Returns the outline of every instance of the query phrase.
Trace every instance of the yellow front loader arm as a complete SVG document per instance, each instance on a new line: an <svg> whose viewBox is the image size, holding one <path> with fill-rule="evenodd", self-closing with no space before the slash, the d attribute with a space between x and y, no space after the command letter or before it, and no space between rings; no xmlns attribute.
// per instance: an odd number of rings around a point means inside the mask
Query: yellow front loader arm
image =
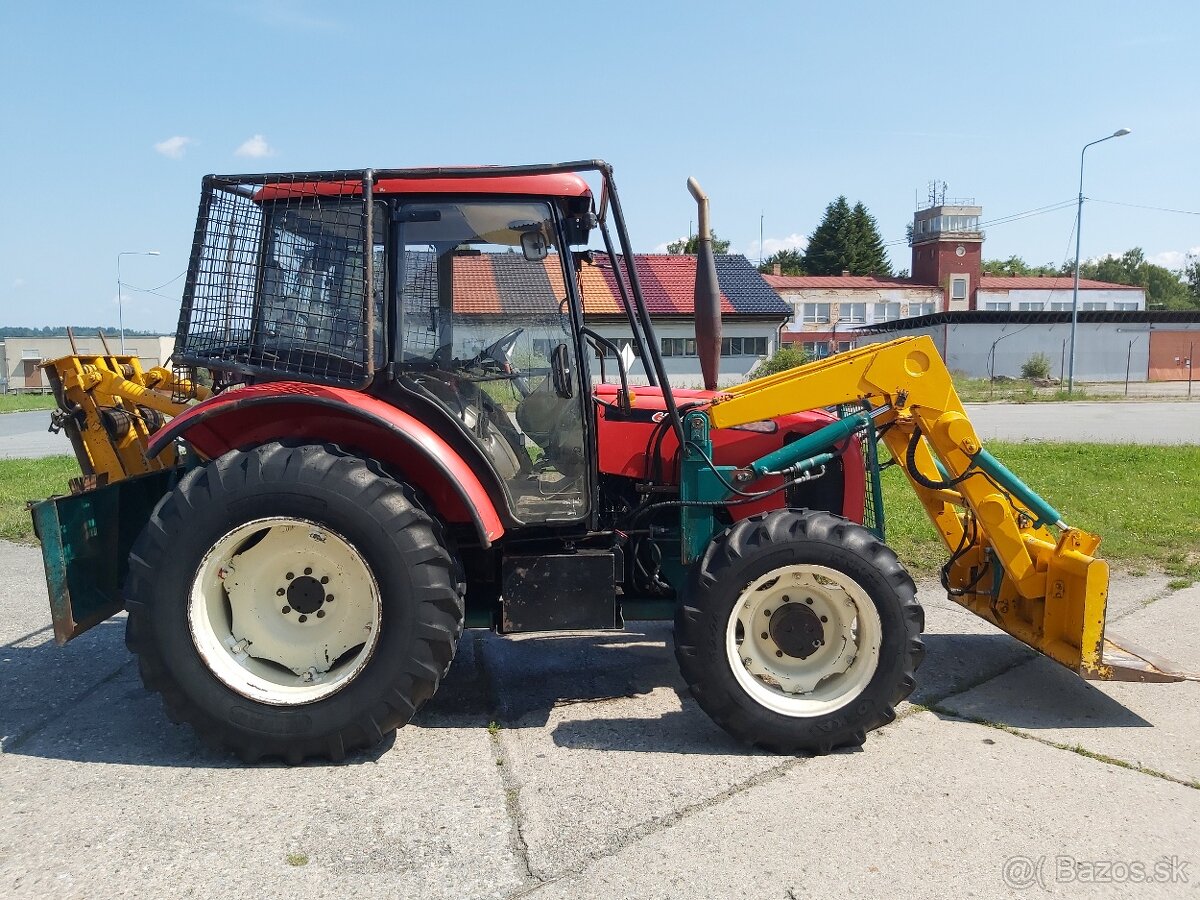
<svg viewBox="0 0 1200 900"><path fill-rule="evenodd" d="M154 458L147 458L144 452L149 438L166 420L188 407L182 397L204 399L210 394L206 388L176 377L170 370L160 367L143 370L139 357L128 355L80 355L76 354L42 363L60 408L52 415L52 429L65 431L71 441L84 478L75 488L94 487L175 465L175 451L170 447Z"/></svg>
<svg viewBox="0 0 1200 900"><path fill-rule="evenodd" d="M955 391L950 374L931 339L924 335L861 348L729 389L708 411L713 427L727 428L802 410L851 403L869 404L880 436L912 486L951 555L943 583L952 599L1030 646L1088 679L1106 680L1175 681L1191 677L1104 631L1109 577L1108 563L1096 555L1100 537L1066 524L1059 514L985 451Z"/></svg>

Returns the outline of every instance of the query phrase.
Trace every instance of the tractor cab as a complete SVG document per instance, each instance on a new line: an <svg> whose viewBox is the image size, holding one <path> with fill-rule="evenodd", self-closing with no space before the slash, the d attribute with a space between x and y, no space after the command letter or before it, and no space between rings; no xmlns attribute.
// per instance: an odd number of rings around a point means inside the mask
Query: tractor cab
<svg viewBox="0 0 1200 900"><path fill-rule="evenodd" d="M589 451L590 380L582 349L582 312L570 246L585 243L595 215L589 185L577 174L429 178L339 173L261 178L208 178L177 348L177 360L214 371L219 385L290 381L349 386L411 412L471 462L502 512L515 525L582 523L591 512L595 473Z"/></svg>

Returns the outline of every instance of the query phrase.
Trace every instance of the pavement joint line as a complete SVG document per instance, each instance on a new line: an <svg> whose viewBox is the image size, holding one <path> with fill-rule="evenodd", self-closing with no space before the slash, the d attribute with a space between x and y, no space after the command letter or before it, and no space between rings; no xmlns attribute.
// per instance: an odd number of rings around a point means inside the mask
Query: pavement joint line
<svg viewBox="0 0 1200 900"><path fill-rule="evenodd" d="M605 841L601 848L591 853L579 864L541 879L541 883L523 888L509 896L508 900L529 896L541 888L565 878L581 874L594 863L613 856L630 846L656 834L669 829L696 814L724 803L755 787L778 780L792 770L811 760L813 756L801 756L786 759L777 765L757 773L711 796L687 805L661 816L657 816L627 828ZM847 755L834 750L833 755Z"/></svg>
<svg viewBox="0 0 1200 900"><path fill-rule="evenodd" d="M524 834L524 817L520 803L520 786L512 772L501 737L501 728L492 729L489 725L489 739L495 753L497 766L500 770L500 779L504 794L504 807L510 822L510 842L511 848L521 867L525 878L535 881L540 885L546 880L534 872L529 856L529 846Z"/></svg>
<svg viewBox="0 0 1200 900"><path fill-rule="evenodd" d="M482 685L492 718L487 727L490 745L493 751L504 796L504 808L510 824L510 848L526 879L536 882L535 887L544 883L544 879L534 873L529 856L528 844L524 834L524 818L519 799L520 787L512 770L501 738L502 726L498 722L500 705L491 674L487 667L484 649L485 639L484 634L475 634L474 639L474 659L476 674Z"/></svg>
<svg viewBox="0 0 1200 900"><path fill-rule="evenodd" d="M1056 749L1070 753L1105 764L1139 773L1195 790L1200 790L1200 781L1183 779L1142 765L1087 749L1080 744L1073 745L1042 738L1013 726L980 718L968 716L935 705L930 707L930 711L949 720L980 725L991 728Z"/></svg>
<svg viewBox="0 0 1200 900"><path fill-rule="evenodd" d="M994 673L980 676L978 680L970 682L960 687L950 689L946 693L928 698L925 703L910 703L909 705L917 710L934 710L941 703L948 699L970 691L985 684L1037 659L1037 654L1025 655L1018 659L1014 660L999 671ZM908 716L909 711L897 716L897 719ZM1014 642L1021 644L1016 639L1012 638Z"/></svg>
<svg viewBox="0 0 1200 900"><path fill-rule="evenodd" d="M1178 588L1165 587L1163 593L1158 594L1143 601L1136 607L1128 610L1110 618L1105 617L1107 623L1118 622L1136 613L1143 611L1155 603L1170 597L1182 590L1190 588L1194 583Z"/></svg>
<svg viewBox="0 0 1200 900"><path fill-rule="evenodd" d="M132 665L132 659L127 659L121 665L68 701L59 709L15 736L0 736L0 756L14 751L38 733L64 717L77 706L105 686L115 680L118 676Z"/></svg>
<svg viewBox="0 0 1200 900"><path fill-rule="evenodd" d="M31 632L6 643L0 646L4 648L14 648L18 645L40 634L52 631L54 625L46 625Z"/></svg>

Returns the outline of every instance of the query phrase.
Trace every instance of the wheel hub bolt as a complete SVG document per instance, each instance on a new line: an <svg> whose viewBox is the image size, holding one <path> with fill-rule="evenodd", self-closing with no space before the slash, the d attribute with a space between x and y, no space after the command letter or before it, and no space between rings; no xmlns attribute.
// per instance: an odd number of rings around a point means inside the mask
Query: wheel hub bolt
<svg viewBox="0 0 1200 900"><path fill-rule="evenodd" d="M287 580L291 580L295 577L293 572L287 572L285 576Z"/></svg>
<svg viewBox="0 0 1200 900"><path fill-rule="evenodd" d="M783 656L783 652L781 650L777 650L775 655L778 657L782 657Z"/></svg>
<svg viewBox="0 0 1200 900"><path fill-rule="evenodd" d="M330 603L334 601L334 595L330 594L328 594L325 599L327 603Z"/></svg>
<svg viewBox="0 0 1200 900"><path fill-rule="evenodd" d="M286 592L284 588L280 588L278 589L277 590L277 596L281 596L285 595Z"/></svg>
<svg viewBox="0 0 1200 900"><path fill-rule="evenodd" d="M326 615L324 610L318 610L316 613L316 617L318 618L322 618Z"/></svg>
<svg viewBox="0 0 1200 900"><path fill-rule="evenodd" d="M766 640L770 638L768 632L762 632L761 635L762 639Z"/></svg>
<svg viewBox="0 0 1200 900"><path fill-rule="evenodd" d="M298 617L298 621L301 623L306 623L308 618L307 615L302 614Z"/></svg>
<svg viewBox="0 0 1200 900"><path fill-rule="evenodd" d="M304 574L307 575L311 575L312 573L312 568L307 566L304 570Z"/></svg>
<svg viewBox="0 0 1200 900"><path fill-rule="evenodd" d="M322 576L320 580L321 585L322 584L328 584L329 580L329 576Z"/></svg>
<svg viewBox="0 0 1200 900"><path fill-rule="evenodd" d="M289 614L291 611L291 607L289 606L284 606L281 611L282 614Z"/></svg>

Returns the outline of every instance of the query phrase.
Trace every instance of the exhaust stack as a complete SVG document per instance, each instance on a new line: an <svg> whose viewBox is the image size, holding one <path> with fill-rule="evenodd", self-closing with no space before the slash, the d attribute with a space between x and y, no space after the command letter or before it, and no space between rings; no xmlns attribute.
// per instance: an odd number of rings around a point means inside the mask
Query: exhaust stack
<svg viewBox="0 0 1200 900"><path fill-rule="evenodd" d="M722 332L720 294L715 265L709 216L708 198L694 178L688 178L687 186L698 205L698 238L694 300L696 345L706 391L717 389Z"/></svg>

